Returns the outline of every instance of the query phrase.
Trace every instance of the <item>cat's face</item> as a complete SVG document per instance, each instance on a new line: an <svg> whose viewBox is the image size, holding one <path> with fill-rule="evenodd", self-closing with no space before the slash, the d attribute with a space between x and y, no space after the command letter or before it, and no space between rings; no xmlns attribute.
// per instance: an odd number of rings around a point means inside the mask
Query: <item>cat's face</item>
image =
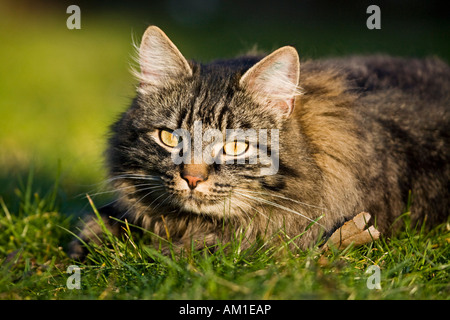
<svg viewBox="0 0 450 320"><path fill-rule="evenodd" d="M158 28L150 27L143 38L139 54L141 67L140 77L141 82L137 97L130 108L114 126L108 154L111 172L117 188L134 206L145 209L182 211L214 215L235 214L249 209L240 192L274 189L282 183L282 176L278 174L279 158L279 130L291 112L298 79L298 56L293 48L281 49L259 62L254 58L241 59L204 66L188 63L166 36Z"/></svg>

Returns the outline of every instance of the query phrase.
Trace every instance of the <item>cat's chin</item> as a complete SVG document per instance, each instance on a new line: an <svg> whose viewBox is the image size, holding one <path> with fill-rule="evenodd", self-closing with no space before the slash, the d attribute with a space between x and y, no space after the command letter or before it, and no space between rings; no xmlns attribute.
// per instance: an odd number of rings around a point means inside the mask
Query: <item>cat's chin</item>
<svg viewBox="0 0 450 320"><path fill-rule="evenodd" d="M229 207L229 205L225 199L214 201L206 201L196 198L191 197L184 200L181 206L183 211L195 214L204 214L217 217L222 217L225 213L228 215L233 214L232 210Z"/></svg>

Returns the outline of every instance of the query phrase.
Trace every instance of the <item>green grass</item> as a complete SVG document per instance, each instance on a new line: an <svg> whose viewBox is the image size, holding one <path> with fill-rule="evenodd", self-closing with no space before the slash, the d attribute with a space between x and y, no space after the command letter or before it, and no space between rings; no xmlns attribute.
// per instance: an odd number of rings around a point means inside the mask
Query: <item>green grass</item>
<svg viewBox="0 0 450 320"><path fill-rule="evenodd" d="M194 252L165 256L145 242L145 236L136 237L124 222L123 226L127 231L121 240L109 234L102 246L90 245L90 253L84 263L75 262L68 258L65 252L67 244L72 238L75 222L57 209L57 185L42 197L32 191L32 174L25 183L16 190L17 212L11 212L8 204L0 199L0 299L450 299L450 227L448 223L426 231L422 228L410 228L407 223L404 231L392 238L384 237L374 243L358 247L350 247L341 252L333 251L323 254L318 246L306 251L290 249L283 245L272 247L262 247L257 244L251 249L241 251L239 238L231 243L220 244L216 253ZM364 272L372 265L380 266L381 273L381 290L367 289L367 280L370 275ZM66 282L69 276L66 272L69 265L77 265L80 269L81 289L68 289Z"/></svg>
<svg viewBox="0 0 450 320"><path fill-rule="evenodd" d="M421 57L435 54L449 62L448 19L444 14L435 18L419 8L419 18L383 6L382 31L369 31L365 26L365 3L359 4L350 17L343 15L346 10L319 10L306 6L297 11L278 8L255 8L251 6L236 9L233 3L225 2L215 18L202 25L183 25L176 22L162 5L128 10L108 4L101 8L82 4L82 30L68 30L65 25L67 4L57 3L28 7L13 1L1 1L0 6L0 257L0 299L127 299L144 298L161 299L178 298L209 299L262 298L279 299L318 298L361 299L449 299L449 226L444 224L429 231L408 228L393 239L384 238L376 243L340 252L330 252L324 260L319 248L304 252L291 252L282 248L263 248L255 252L238 250L239 242L222 245L235 250L221 250L209 256L193 252L182 257L168 258L147 246L143 240L130 235L128 239L109 238L110 246L95 248L85 264L80 263L82 290L67 290L67 266L75 263L65 253L77 221L71 214L82 212L81 207L89 208L89 203L76 196L90 190L105 178L102 156L109 126L130 101L134 93L134 82L128 70L132 50L131 37L139 39L146 26L153 24L160 26L176 44L186 57L204 61L239 54L257 44L260 49L269 51L283 45L292 44L298 48L301 59L335 55L383 52L396 55ZM374 263L381 267L381 290L367 290L365 269ZM19 184L16 176L25 176L31 166L35 168L30 178ZM61 169L59 179L54 176L59 162Z"/></svg>

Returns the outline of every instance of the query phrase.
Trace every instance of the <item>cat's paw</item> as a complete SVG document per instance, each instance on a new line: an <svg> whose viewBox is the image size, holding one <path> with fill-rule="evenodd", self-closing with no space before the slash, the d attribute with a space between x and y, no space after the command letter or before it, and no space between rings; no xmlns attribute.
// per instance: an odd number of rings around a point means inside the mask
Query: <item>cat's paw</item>
<svg viewBox="0 0 450 320"><path fill-rule="evenodd" d="M69 244L68 252L67 253L70 258L75 260L82 261L84 260L88 252L87 248L77 239L73 240Z"/></svg>

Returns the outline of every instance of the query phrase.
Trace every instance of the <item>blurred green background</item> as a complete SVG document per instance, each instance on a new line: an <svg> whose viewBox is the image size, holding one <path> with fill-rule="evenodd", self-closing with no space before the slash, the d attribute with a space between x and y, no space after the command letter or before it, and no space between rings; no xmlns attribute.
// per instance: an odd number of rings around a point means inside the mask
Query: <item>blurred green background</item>
<svg viewBox="0 0 450 320"><path fill-rule="evenodd" d="M61 210L71 213L77 212L86 201L76 195L96 190L95 184L105 179L102 156L109 126L128 105L134 94L135 81L129 71L133 53L132 38L138 41L148 25L157 25L164 30L187 58L208 61L215 58L231 57L244 52L256 45L260 49L269 51L288 44L296 46L302 59L351 54L387 53L395 55L419 57L437 55L448 62L450 58L450 25L447 12L440 1L252 1L222 0L152 1L128 3L124 1L2 1L0 5L0 195L7 201L11 200L15 189L33 166L35 190L47 190L56 180L59 163L61 167L60 188ZM81 8L81 30L70 30L65 26L68 15L65 8L75 3ZM367 8L371 4L377 4L381 9L381 30L370 30L366 28Z"/></svg>

